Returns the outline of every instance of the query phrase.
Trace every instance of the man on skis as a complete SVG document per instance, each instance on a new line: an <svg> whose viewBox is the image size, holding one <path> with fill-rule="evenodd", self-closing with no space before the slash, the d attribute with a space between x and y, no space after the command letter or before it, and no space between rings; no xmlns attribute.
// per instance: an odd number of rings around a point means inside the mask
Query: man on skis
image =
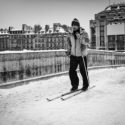
<svg viewBox="0 0 125 125"><path fill-rule="evenodd" d="M71 83L72 86L71 91L76 91L78 88L79 83L79 79L77 75L77 71L76 70L78 66L79 65L81 76L82 74L83 81L83 85L82 90L85 91L88 89L89 85L88 73L87 68L87 47L89 44L88 34L87 34L83 28L80 28L80 24L78 20L78 19L75 18L72 22L71 24L72 28L72 30L68 35L68 46L67 55L71 56L70 57L70 64L69 75Z"/></svg>

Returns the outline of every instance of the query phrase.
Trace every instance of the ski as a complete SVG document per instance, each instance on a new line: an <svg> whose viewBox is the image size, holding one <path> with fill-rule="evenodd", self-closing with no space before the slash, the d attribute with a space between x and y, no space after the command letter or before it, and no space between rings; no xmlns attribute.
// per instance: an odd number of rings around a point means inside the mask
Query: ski
<svg viewBox="0 0 125 125"><path fill-rule="evenodd" d="M80 91L74 91L76 92L69 94L71 95L68 95L61 97L61 100L64 101L73 97L82 93L82 92L86 92L95 87L95 85L92 86L87 89L89 90L84 91L80 89L78 90Z"/></svg>
<svg viewBox="0 0 125 125"><path fill-rule="evenodd" d="M55 97L51 97L45 98L49 101L53 101L60 98L73 93L80 91L82 89L79 89L75 91L70 91L59 95L53 96Z"/></svg>

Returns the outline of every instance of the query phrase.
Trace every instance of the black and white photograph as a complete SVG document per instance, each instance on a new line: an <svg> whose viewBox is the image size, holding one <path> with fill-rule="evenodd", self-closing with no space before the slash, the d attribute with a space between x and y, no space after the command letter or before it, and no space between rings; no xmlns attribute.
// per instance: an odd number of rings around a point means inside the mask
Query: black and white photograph
<svg viewBox="0 0 125 125"><path fill-rule="evenodd" d="M125 47L125 0L0 0L0 125L125 125Z"/></svg>

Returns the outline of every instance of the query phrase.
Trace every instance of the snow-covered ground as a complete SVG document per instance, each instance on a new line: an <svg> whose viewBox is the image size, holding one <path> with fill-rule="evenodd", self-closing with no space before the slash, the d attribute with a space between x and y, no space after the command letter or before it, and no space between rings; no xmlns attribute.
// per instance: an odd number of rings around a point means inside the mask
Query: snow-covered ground
<svg viewBox="0 0 125 125"><path fill-rule="evenodd" d="M0 89L0 125L125 125L125 87L125 67L120 67L122 68L93 70L89 71L91 85L95 84L97 86L86 93L82 93L66 101L62 101L59 99L55 101L51 102L47 102L45 98L52 95L66 91L70 90L70 83L68 75L61 76L54 78L33 82L29 84L9 89ZM80 82L80 87L82 84L81 77L79 74Z"/></svg>

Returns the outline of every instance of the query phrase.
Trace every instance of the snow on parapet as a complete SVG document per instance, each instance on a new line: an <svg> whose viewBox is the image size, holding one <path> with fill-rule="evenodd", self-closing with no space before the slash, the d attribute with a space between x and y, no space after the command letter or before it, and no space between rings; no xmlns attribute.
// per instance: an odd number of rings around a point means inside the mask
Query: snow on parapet
<svg viewBox="0 0 125 125"><path fill-rule="evenodd" d="M37 52L54 52L67 51L64 49L61 49L57 50L29 50L15 51L1 51L0 54L4 54L13 53L24 53Z"/></svg>
<svg viewBox="0 0 125 125"><path fill-rule="evenodd" d="M68 50L64 49L52 50L25 50L25 49L21 51L1 51L0 54L4 54L13 53L24 53L37 52L58 52L63 51L64 52ZM125 55L125 52L120 52L108 50L100 50L92 49L88 49L88 53L89 52L93 53L91 52L98 53L103 53L101 52L108 53L114 53L121 54Z"/></svg>

